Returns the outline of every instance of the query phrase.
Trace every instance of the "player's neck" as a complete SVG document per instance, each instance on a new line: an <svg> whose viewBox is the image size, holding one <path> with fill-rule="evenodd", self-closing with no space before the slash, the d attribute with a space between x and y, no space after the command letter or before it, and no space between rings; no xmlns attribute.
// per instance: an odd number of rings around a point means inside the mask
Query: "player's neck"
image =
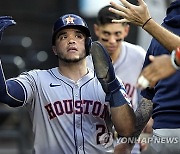
<svg viewBox="0 0 180 154"><path fill-rule="evenodd" d="M80 79L85 75L86 75L88 71L86 65L86 61L80 61L82 62L72 63L63 63L59 64L59 68L58 68L60 73L64 76L67 76L65 77L69 78L74 81L78 81Z"/></svg>
<svg viewBox="0 0 180 154"><path fill-rule="evenodd" d="M112 63L115 63L120 55L121 53L121 47L119 47L116 51L110 54L111 60L112 58Z"/></svg>

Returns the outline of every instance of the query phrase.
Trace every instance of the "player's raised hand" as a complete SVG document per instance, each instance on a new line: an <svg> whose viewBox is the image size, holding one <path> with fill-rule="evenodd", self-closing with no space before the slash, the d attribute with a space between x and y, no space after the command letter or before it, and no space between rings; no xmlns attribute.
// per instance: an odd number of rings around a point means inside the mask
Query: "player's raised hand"
<svg viewBox="0 0 180 154"><path fill-rule="evenodd" d="M90 51L91 55L92 55L93 63L95 70L95 71L97 78L101 84L103 89L106 94L106 101L109 101L111 107L120 106L126 103L127 101L127 95L120 90L124 88L120 83L116 77L115 74L111 59L107 51L100 42L96 41L92 43Z"/></svg>
<svg viewBox="0 0 180 154"><path fill-rule="evenodd" d="M104 92L108 94L112 92L111 88L113 89L113 92L115 89L112 88L115 88L116 88L115 84L116 82L115 82L113 87L109 85L114 81L116 81L115 73L114 70L111 59L105 48L104 48L100 42L96 41L94 42L93 42L90 50L91 56L92 54L93 64L95 69L96 75L101 84L104 91ZM117 80L117 89L120 85L118 81Z"/></svg>
<svg viewBox="0 0 180 154"><path fill-rule="evenodd" d="M108 9L112 12L117 14L123 17L124 17L124 19L118 20L113 20L113 22L127 22L127 21L139 26L143 26L150 17L149 11L147 7L147 4L142 0L138 0L139 5L134 5L130 3L126 0L120 0L123 5L118 4L112 1L110 3L114 8L115 6L115 9L113 8Z"/></svg>
<svg viewBox="0 0 180 154"><path fill-rule="evenodd" d="M0 40L2 39L3 31L9 26L17 24L16 23L14 20L14 18L13 20L11 16L1 16L0 19Z"/></svg>

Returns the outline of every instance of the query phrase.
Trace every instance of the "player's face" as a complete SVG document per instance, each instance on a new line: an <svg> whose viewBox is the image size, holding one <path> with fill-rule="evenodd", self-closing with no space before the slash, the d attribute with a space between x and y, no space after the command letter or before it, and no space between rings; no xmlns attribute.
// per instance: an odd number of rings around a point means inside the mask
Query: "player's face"
<svg viewBox="0 0 180 154"><path fill-rule="evenodd" d="M70 63L78 62L82 60L83 58L84 60L86 56L85 45L85 37L86 37L80 30L72 28L67 28L69 29L64 29L57 33L56 38L55 46L53 46L53 50L56 56L57 55L59 59L59 60Z"/></svg>
<svg viewBox="0 0 180 154"><path fill-rule="evenodd" d="M117 51L120 50L121 43L127 35L128 34L129 26L124 26L120 23L109 23L111 24L99 25L94 25L94 27L95 33L98 38L99 41L104 45L107 50L108 50L109 54L112 54Z"/></svg>

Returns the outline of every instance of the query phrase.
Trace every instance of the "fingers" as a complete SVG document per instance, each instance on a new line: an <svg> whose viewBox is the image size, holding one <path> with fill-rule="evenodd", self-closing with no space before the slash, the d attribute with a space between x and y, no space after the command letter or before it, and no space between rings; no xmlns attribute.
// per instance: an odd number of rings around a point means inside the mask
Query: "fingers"
<svg viewBox="0 0 180 154"><path fill-rule="evenodd" d="M120 11L116 9L110 7L109 10L110 11L123 17L127 15L122 11L120 9Z"/></svg>
<svg viewBox="0 0 180 154"><path fill-rule="evenodd" d="M138 84L137 82L138 86L139 87L142 89L144 89L148 87L149 86L149 82L142 74L138 79Z"/></svg>
<svg viewBox="0 0 180 154"><path fill-rule="evenodd" d="M15 25L16 23L12 18L11 16L1 16L0 19L0 27L2 32L5 28L6 28L11 25Z"/></svg>
<svg viewBox="0 0 180 154"><path fill-rule="evenodd" d="M123 18L127 18L127 8L125 8L125 7L120 5L113 2L111 2L111 5L115 7L115 8L110 7L109 10L110 11L123 17ZM120 23L125 22L130 22L126 19L122 19L120 20L113 20L112 22Z"/></svg>
<svg viewBox="0 0 180 154"><path fill-rule="evenodd" d="M132 4L125 0L120 0L121 2L125 7L130 8L134 6L136 6Z"/></svg>
<svg viewBox="0 0 180 154"><path fill-rule="evenodd" d="M17 24L16 23L12 18L11 16L1 16L0 19L0 41L2 39L3 33L3 31L9 26Z"/></svg>
<svg viewBox="0 0 180 154"><path fill-rule="evenodd" d="M144 5L146 3L142 0L138 0L139 5Z"/></svg>
<svg viewBox="0 0 180 154"><path fill-rule="evenodd" d="M112 22L117 23L131 22L129 20L125 19L117 20L113 19Z"/></svg>
<svg viewBox="0 0 180 154"><path fill-rule="evenodd" d="M0 16L0 21L3 20L9 20L13 18L10 16Z"/></svg>
<svg viewBox="0 0 180 154"><path fill-rule="evenodd" d="M155 57L151 55L150 54L149 59L152 63L155 59Z"/></svg>
<svg viewBox="0 0 180 154"><path fill-rule="evenodd" d="M111 1L110 4L115 8L109 8L110 11L121 16L126 19L126 22L130 22L139 26L143 25L144 21L144 19L142 22L142 18L141 16L145 14L141 11L141 7L134 5L130 3L125 0L120 0L123 4L124 6L121 5ZM112 22L122 22L122 19L121 21L117 21L115 20Z"/></svg>
<svg viewBox="0 0 180 154"><path fill-rule="evenodd" d="M7 22L9 21L10 22L14 23L15 25L15 23L14 19L10 16L0 16L0 23Z"/></svg>
<svg viewBox="0 0 180 154"><path fill-rule="evenodd" d="M109 3L117 9L115 10L118 10L122 12L125 12L126 10L127 9L123 6L112 1ZM111 8L114 10L116 9Z"/></svg>
<svg viewBox="0 0 180 154"><path fill-rule="evenodd" d="M152 63L151 65L150 63L148 66L143 69L137 83L137 85L140 89L144 89L148 87L154 87L154 85L155 85L157 81L156 77L157 75L156 76L156 71L151 71L154 70L153 67ZM150 56L148 57L153 59L154 57L155 56Z"/></svg>

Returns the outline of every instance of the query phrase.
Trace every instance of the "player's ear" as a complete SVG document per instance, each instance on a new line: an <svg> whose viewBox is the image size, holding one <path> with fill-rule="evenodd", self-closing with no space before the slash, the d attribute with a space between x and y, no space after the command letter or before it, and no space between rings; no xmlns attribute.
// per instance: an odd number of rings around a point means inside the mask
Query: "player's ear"
<svg viewBox="0 0 180 154"><path fill-rule="evenodd" d="M94 24L94 31L96 36L99 37L99 26L96 24Z"/></svg>
<svg viewBox="0 0 180 154"><path fill-rule="evenodd" d="M129 33L130 27L128 23L127 25L125 25L124 29L125 27L125 35L123 36L127 37Z"/></svg>
<svg viewBox="0 0 180 154"><path fill-rule="evenodd" d="M56 46L52 46L52 50L55 55L57 55L57 53Z"/></svg>

